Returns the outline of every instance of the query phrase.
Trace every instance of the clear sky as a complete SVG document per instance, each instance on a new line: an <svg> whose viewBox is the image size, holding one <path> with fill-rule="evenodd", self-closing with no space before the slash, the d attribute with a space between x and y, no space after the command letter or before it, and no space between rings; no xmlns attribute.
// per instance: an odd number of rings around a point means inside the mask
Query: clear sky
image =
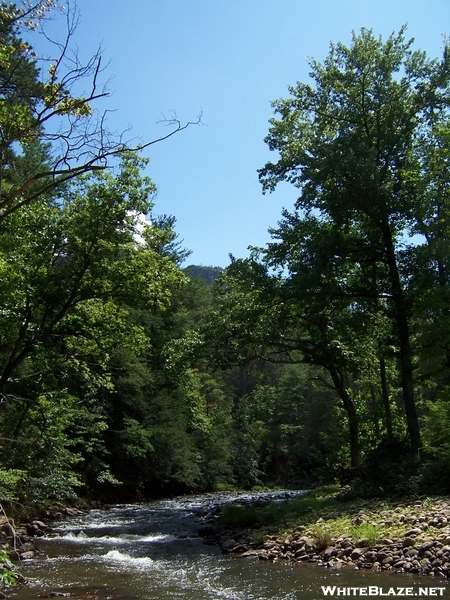
<svg viewBox="0 0 450 600"><path fill-rule="evenodd" d="M204 127L193 127L146 151L150 161L147 171L159 189L154 213L175 215L177 233L192 253L185 263L227 267L230 252L237 257L246 257L248 245L263 246L269 240L268 227L276 225L283 207L292 208L297 193L293 187L283 185L274 193L263 196L256 170L275 158L263 141L272 115L271 100L287 96L287 86L308 79L308 56L321 60L327 55L330 41L349 43L352 31L365 26L384 38L408 22L408 34L416 40L415 47L424 49L431 58L441 55L444 34L450 34L450 0L77 0L81 22L74 37L82 53L86 56L101 44L104 58L109 64L104 76L110 78L108 107L117 110L110 117L112 127L119 130L132 126L132 134L144 142L168 132L158 121L173 109L181 121L195 120L201 110Z"/></svg>

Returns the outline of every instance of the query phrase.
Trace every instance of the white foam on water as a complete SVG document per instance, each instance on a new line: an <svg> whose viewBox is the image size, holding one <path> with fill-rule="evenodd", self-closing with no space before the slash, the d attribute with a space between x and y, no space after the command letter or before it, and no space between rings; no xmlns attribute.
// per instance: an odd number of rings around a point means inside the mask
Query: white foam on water
<svg viewBox="0 0 450 600"><path fill-rule="evenodd" d="M42 537L41 539L45 541L66 541L81 544L93 544L97 543L104 544L116 544L139 543L166 542L175 541L176 537L172 535L158 534L149 535L129 534L123 534L119 536L89 536L83 531L76 533L72 532L56 537Z"/></svg>
<svg viewBox="0 0 450 600"><path fill-rule="evenodd" d="M124 536L124 539L127 539L128 537L133 538L133 541L146 542L169 542L173 541L177 539L177 537L173 535L157 534L156 535L138 536Z"/></svg>
<svg viewBox="0 0 450 600"><path fill-rule="evenodd" d="M89 529L98 529L112 527L121 527L135 523L132 519L126 520L119 520L106 520L97 522L93 521L89 521L88 525ZM74 528L74 523L81 527L83 523L86 525L86 519L78 520L72 519L68 522L64 523L60 523L53 529L56 531L62 531L69 530Z"/></svg>
<svg viewBox="0 0 450 600"><path fill-rule="evenodd" d="M154 568L156 563L149 557L133 557L128 554L119 551L115 549L108 552L107 554L100 557L102 561L117 563L138 568L145 568L152 567Z"/></svg>
<svg viewBox="0 0 450 600"><path fill-rule="evenodd" d="M54 557L48 558L46 562L60 563L63 562L77 563L82 562L101 562L111 564L121 564L127 567L134 567L140 569L151 567L154 568L160 562L154 561L149 557L134 557L128 554L115 549L109 551L105 554L101 555L89 554L85 554L77 557L65 556Z"/></svg>

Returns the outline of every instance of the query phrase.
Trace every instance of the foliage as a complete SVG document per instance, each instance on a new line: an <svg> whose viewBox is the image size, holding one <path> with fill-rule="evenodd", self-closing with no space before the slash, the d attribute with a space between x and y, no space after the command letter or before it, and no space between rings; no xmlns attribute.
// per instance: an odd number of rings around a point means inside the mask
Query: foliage
<svg viewBox="0 0 450 600"><path fill-rule="evenodd" d="M226 525L238 528L254 527L261 522L260 521L257 510L253 507L247 507L243 509L242 506L231 504L226 504L221 511L220 520Z"/></svg>
<svg viewBox="0 0 450 600"><path fill-rule="evenodd" d="M5 585L13 585L17 583L17 580L15 576L15 569L13 564L10 560L9 554L6 550L2 549L0 551L0 581Z"/></svg>
<svg viewBox="0 0 450 600"><path fill-rule="evenodd" d="M425 421L426 425L424 432L424 455L416 477L411 483L414 487L414 491L421 493L446 494L450 493L450 433L448 428L450 408L447 390L442 399L428 403Z"/></svg>
<svg viewBox="0 0 450 600"><path fill-rule="evenodd" d="M144 226L141 217L151 213L156 186L141 172L147 163L128 150L121 136L111 135L106 128L106 114L97 114L93 104L108 94L100 85L101 56L98 52L84 65L71 46L78 14L69 7L66 11L67 32L63 43L48 36L45 17L57 6L55 2L0 6L0 275L2 282L0 297L1 477L1 492L6 498L35 503L49 498L66 499L77 493L100 494L109 487L116 494L120 483L134 487L134 493L164 486L207 487L231 477L226 443L227 411L219 384L196 369L194 355L198 342L189 312L181 305L189 300L180 299L175 310L170 304L187 279L178 266L189 254L177 240L174 216L155 216ZM21 39L35 29L36 44L42 35L58 54L49 61ZM85 96L79 97L75 91L82 81L91 83ZM184 128L175 117L171 122L175 129L149 145ZM181 358L191 355L185 365Z"/></svg>
<svg viewBox="0 0 450 600"><path fill-rule="evenodd" d="M435 220L437 207L432 189L436 172L430 165L431 155L425 148L436 147L437 139L436 123L445 121L448 111L448 93L450 73L450 57L446 48L441 62L428 60L423 52L411 50L412 42L405 39L405 27L397 34L393 34L384 42L365 29L353 36L351 46L331 45L330 52L323 64L311 61L311 75L314 85L299 84L290 88L291 98L277 101L274 105L281 118L272 120L267 141L271 149L280 151L278 163L269 163L259 172L264 188L271 191L283 179L297 186L301 192L295 208L306 213L285 214L282 226L277 232L282 253L285 246L292 249L293 239L283 232L286 227L295 234L303 222L317 221L323 228L331 228L337 241L335 247L324 248L321 238L314 238L321 247L340 284L339 295L345 295L373 312L383 303L395 333L406 420L410 442L416 451L420 446L420 434L414 390L411 338L414 312L409 291L417 250L408 238L424 221L424 213L429 224ZM279 261L275 263L290 269L292 280L298 274L298 268ZM431 176L423 180L419 174L426 169ZM281 254L277 248L272 253L276 260ZM373 297L372 306L366 304L369 297ZM445 150L439 158L445 162Z"/></svg>
<svg viewBox="0 0 450 600"><path fill-rule="evenodd" d="M9 465L8 476L10 480L15 475L15 493L23 503L42 502L48 499L55 499L59 500L76 495L76 489L81 486L81 480L76 468L90 453L90 448L94 447L106 427L104 421L95 418L78 399L63 393L48 393L38 397L35 402L26 401L22 404L23 410L19 413L20 424L10 408L2 417L2 430L14 437L13 444L4 445L1 454L3 464ZM8 500L15 496L7 495Z"/></svg>
<svg viewBox="0 0 450 600"><path fill-rule="evenodd" d="M220 515L220 520L232 527L242 528L251 526L282 525L288 521L299 517L312 515L320 512L323 508L335 504L332 495L336 488L325 486L307 493L300 497L295 499L289 499L283 502L271 502L259 507L234 504L226 504L222 509Z"/></svg>
<svg viewBox="0 0 450 600"><path fill-rule="evenodd" d="M17 492L20 484L23 480L27 473L27 472L23 470L13 469L5 469L1 468L0 471L0 501L12 501L17 500Z"/></svg>
<svg viewBox="0 0 450 600"><path fill-rule="evenodd" d="M378 544L385 535L383 528L377 525L369 523L360 523L362 524L355 525L349 530L353 540L360 541L364 540L366 545L370 547Z"/></svg>
<svg viewBox="0 0 450 600"><path fill-rule="evenodd" d="M448 431L450 366L449 331L448 199L450 54L446 47L441 60L429 60L407 40L405 27L384 41L365 29L353 34L351 45L333 44L324 62L311 61L311 82L289 88L290 98L277 100L266 142L279 156L258 172L265 191L273 191L282 180L292 183L300 194L293 210L285 210L266 248L251 248L248 259L232 259L229 268L181 266L189 254L177 237L173 215L154 215L155 184L142 172L147 163L106 131L92 104L107 93L98 87L100 53L85 64L67 61L76 18L71 10L67 15L68 30L63 52L48 64L22 38L34 28L45 35L45 19L54 2L0 7L0 463L1 499L31 503L74 498L77 493L113 500L206 490L286 484L302 487L333 480L335 463L350 464L360 476L351 483L347 497L447 490L442 473L448 473L450 440ZM242 526L295 522L306 525L312 513L336 509L337 501L312 494L296 501L256 508L226 507L222 518ZM310 531L319 546L326 544L329 525ZM377 539L378 530L354 528L351 535ZM74 92L85 78L92 84L84 98Z"/></svg>
<svg viewBox="0 0 450 600"><path fill-rule="evenodd" d="M404 467L396 466L397 486L412 489L421 443L422 394L444 402L448 373L448 209L447 166L449 154L448 120L450 73L450 55L446 47L441 60L429 60L423 52L414 50L404 28L384 41L365 28L353 34L351 45L332 44L324 62L311 61L311 82L289 87L290 97L276 101L267 140L270 149L278 152L278 160L266 164L259 172L264 191L274 191L279 182L288 181L300 190L294 212L284 210L277 228L271 228L272 241L263 249L253 248L248 259L234 259L216 285L218 310L213 334L218 364L241 364L257 357L275 362L314 364L319 380L338 394L348 425L350 463L355 469L363 460L375 486L393 490L391 459L383 454L383 447L404 446L405 433L413 450ZM290 427L283 426L274 445L280 450ZM442 449L442 439L433 441Z"/></svg>
<svg viewBox="0 0 450 600"><path fill-rule="evenodd" d="M330 530L325 523L320 523L312 526L311 529L313 536L314 544L317 551L322 551L326 549L330 545L332 538L332 534Z"/></svg>

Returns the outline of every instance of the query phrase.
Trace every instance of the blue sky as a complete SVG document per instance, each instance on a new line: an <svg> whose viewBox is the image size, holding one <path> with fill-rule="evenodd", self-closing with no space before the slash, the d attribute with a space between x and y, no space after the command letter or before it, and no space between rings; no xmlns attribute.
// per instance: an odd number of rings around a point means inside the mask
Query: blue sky
<svg viewBox="0 0 450 600"><path fill-rule="evenodd" d="M133 136L144 142L168 132L158 121L173 110L181 121L195 120L201 110L204 127L193 127L146 151L150 161L147 171L159 189L154 212L175 215L177 233L192 253L185 264L228 266L230 253L237 257L246 257L248 245L262 246L269 240L268 227L276 225L283 207L292 208L297 191L288 185L279 187L275 193L263 196L256 172L268 161L277 159L263 142L272 115L271 100L287 96L287 86L308 79L308 56L320 60L326 56L331 41L349 43L352 31L366 27L385 37L408 22L408 34L416 40L415 47L425 50L431 58L441 54L444 33L450 34L450 0L192 0L77 0L81 20L74 38L82 53L87 56L101 44L108 67L104 75L111 93L107 106L116 111L110 115L111 127L119 131L131 126Z"/></svg>

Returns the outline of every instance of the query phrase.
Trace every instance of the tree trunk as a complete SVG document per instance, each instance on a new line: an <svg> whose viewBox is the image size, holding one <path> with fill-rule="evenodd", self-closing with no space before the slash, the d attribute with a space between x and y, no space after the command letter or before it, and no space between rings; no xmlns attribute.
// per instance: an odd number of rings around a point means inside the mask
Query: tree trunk
<svg viewBox="0 0 450 600"><path fill-rule="evenodd" d="M386 248L386 257L395 311L395 320L400 349L399 356L400 360L401 380L408 434L413 451L418 452L421 446L420 431L414 395L413 377L412 358L407 308L403 289L398 271L394 245L392 238L392 234L387 215L382 220L382 231Z"/></svg>
<svg viewBox="0 0 450 600"><path fill-rule="evenodd" d="M384 358L380 357L379 361L380 369L380 374L382 393L383 402L385 418L385 422L387 434L387 438L392 441L393 435L392 416L389 397L386 372L386 366Z"/></svg>
<svg viewBox="0 0 450 600"><path fill-rule="evenodd" d="M327 367L333 381L334 386L342 401L344 408L347 413L349 425L349 435L351 467L359 467L360 463L359 432L359 425L355 407L351 398L344 384L342 376L334 367Z"/></svg>

